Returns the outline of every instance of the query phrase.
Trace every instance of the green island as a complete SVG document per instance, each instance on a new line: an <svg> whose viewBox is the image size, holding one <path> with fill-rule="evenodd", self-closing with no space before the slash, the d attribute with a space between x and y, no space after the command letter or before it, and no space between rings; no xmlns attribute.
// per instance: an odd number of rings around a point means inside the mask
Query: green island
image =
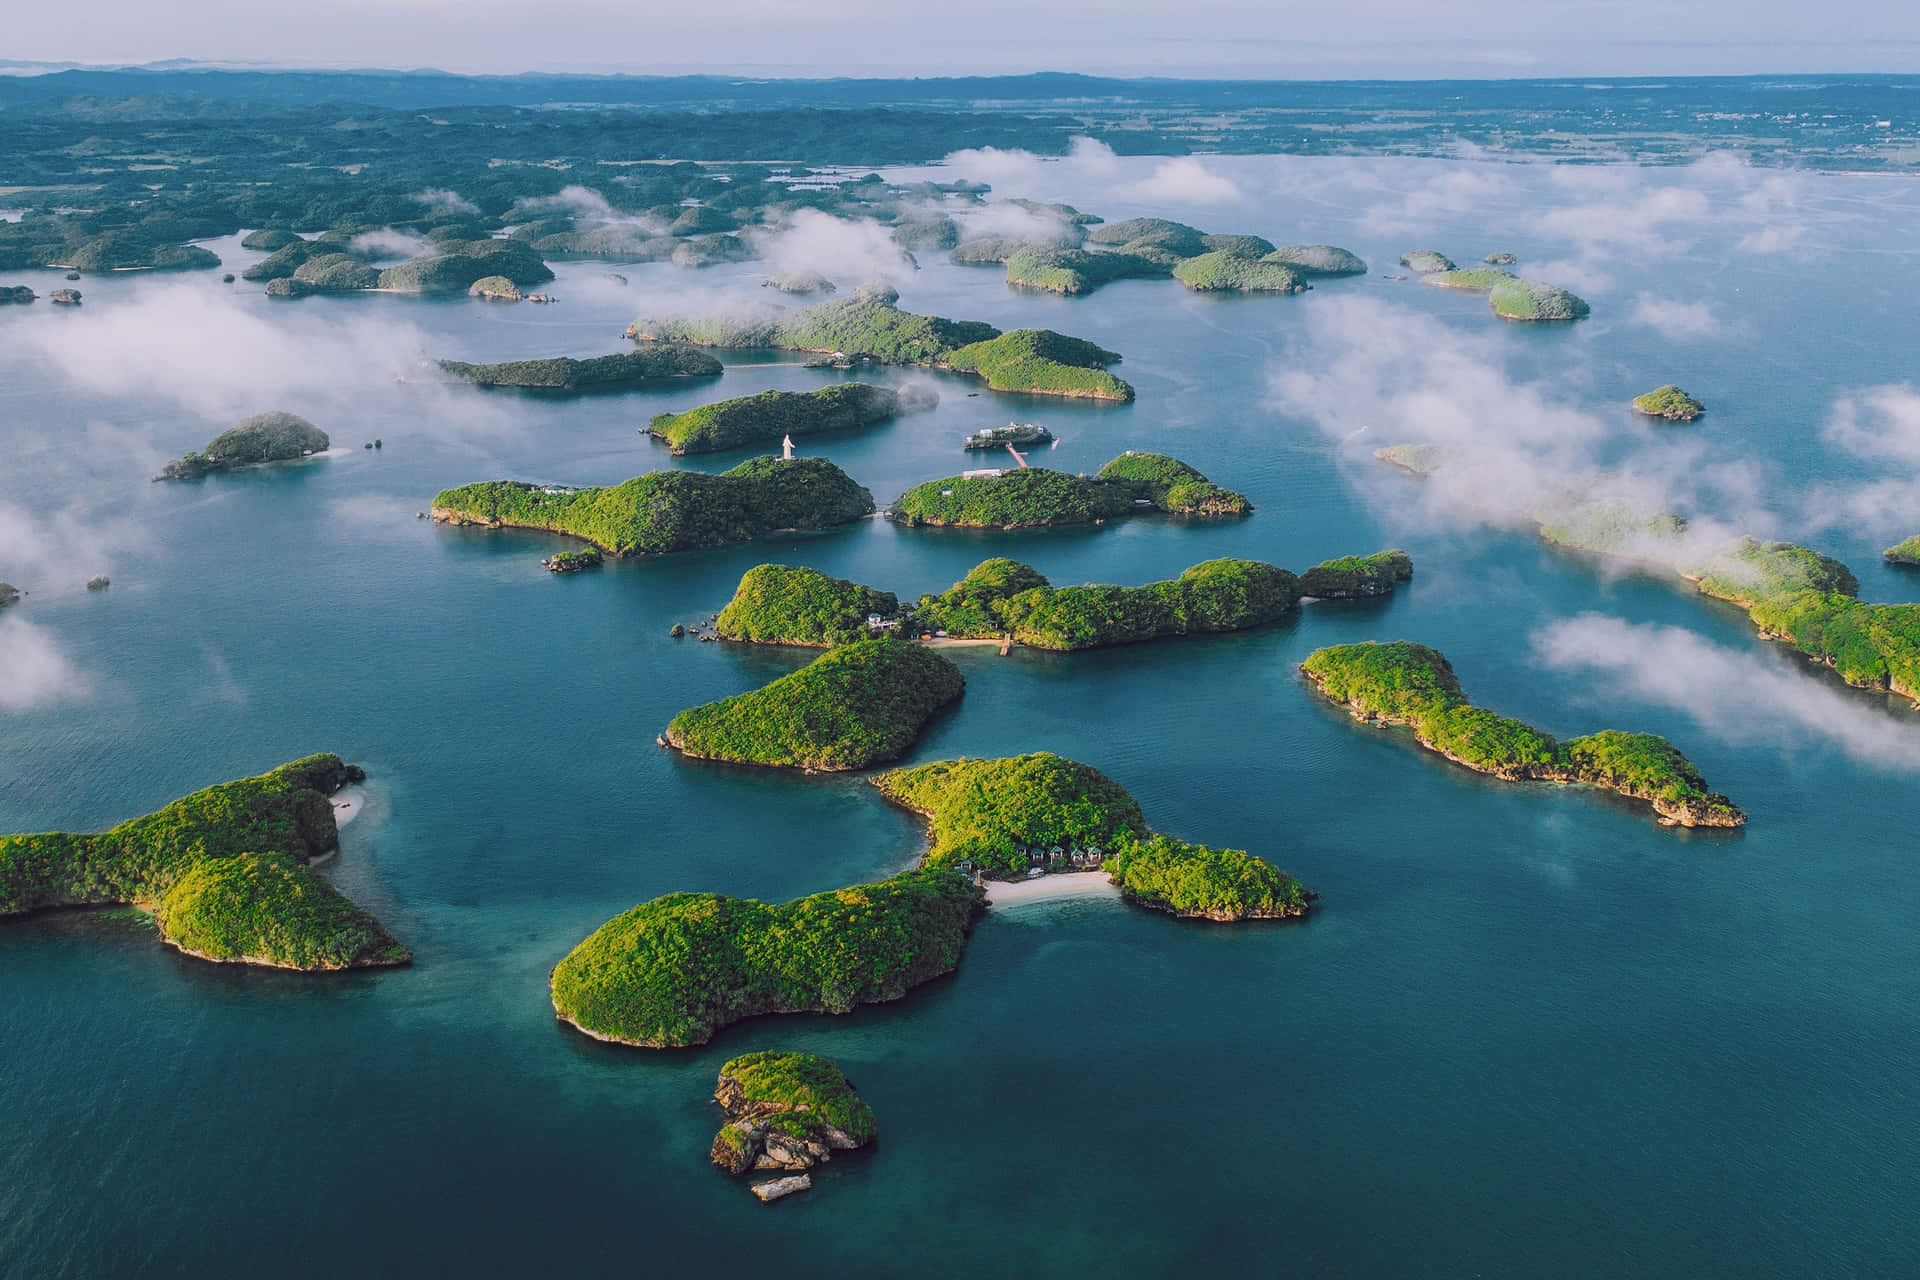
<svg viewBox="0 0 1920 1280"><path fill-rule="evenodd" d="M1403 253L1400 258L1400 263L1419 275L1453 271L1457 269L1457 264L1443 254L1432 250L1422 249Z"/></svg>
<svg viewBox="0 0 1920 1280"><path fill-rule="evenodd" d="M708 893L673 893L637 906L595 930L555 966L549 982L557 1017L596 1039L658 1049L705 1044L719 1028L746 1018L777 1013L846 1013L863 1004L890 1001L956 968L985 893L966 876L950 868L921 868L874 883L821 892L778 905Z"/></svg>
<svg viewBox="0 0 1920 1280"><path fill-rule="evenodd" d="M618 389L688 378L718 377L724 371L721 362L706 352L680 346L657 346L586 359L559 357L479 364L441 359L437 368L451 380L486 387L571 392Z"/></svg>
<svg viewBox="0 0 1920 1280"><path fill-rule="evenodd" d="M1635 397L1632 402L1632 408L1643 415L1681 423L1695 421L1705 410L1704 404L1690 396L1678 386L1667 384Z"/></svg>
<svg viewBox="0 0 1920 1280"><path fill-rule="evenodd" d="M1365 556L1351 556L1325 561L1306 571L1299 579L1299 591L1304 596L1325 600L1365 599L1390 594L1413 577L1413 564L1410 556L1402 550L1388 549Z"/></svg>
<svg viewBox="0 0 1920 1280"><path fill-rule="evenodd" d="M898 223L892 228L891 237L895 243L910 251L951 250L959 244L959 228L952 218L941 215L928 218L908 218Z"/></svg>
<svg viewBox="0 0 1920 1280"><path fill-rule="evenodd" d="M1285 263L1267 258L1253 258L1227 250L1214 250L1181 261L1172 269L1174 278L1191 290L1198 292L1260 292L1299 293L1311 287L1304 275Z"/></svg>
<svg viewBox="0 0 1920 1280"><path fill-rule="evenodd" d="M344 246L337 243L305 240L287 233L291 238L281 242L263 259L241 272L241 277L249 281L270 283L277 280L291 278L297 269L310 260L342 253Z"/></svg>
<svg viewBox="0 0 1920 1280"><path fill-rule="evenodd" d="M870 1145L879 1134L874 1113L832 1060L804 1053L763 1051L737 1056L721 1066L713 1098L728 1119L710 1144L710 1160L733 1177L761 1171L800 1174L830 1160L835 1152L856 1150ZM810 1177L784 1177L751 1189L766 1202L812 1186Z"/></svg>
<svg viewBox="0 0 1920 1280"><path fill-rule="evenodd" d="M328 796L365 775L333 754L300 759L254 778L218 784L177 800L156 812L97 834L51 833L0 837L0 917L60 908L128 903L152 912L162 940L187 954L207 960L313 971L405 965L412 955L373 918L309 868L313 860L338 848L338 833Z"/></svg>
<svg viewBox="0 0 1920 1280"><path fill-rule="evenodd" d="M628 327L627 337L642 342L673 342L728 349L778 349L802 351L873 363L918 365L981 376L993 390L1119 401L1131 401L1134 389L1104 370L1120 356L1096 345L1046 330L1025 330L1005 334L988 324L917 315L898 309L896 289L868 284L846 297L832 299L793 313L777 312L763 319L746 321L723 315L701 318L642 318Z"/></svg>
<svg viewBox="0 0 1920 1280"><path fill-rule="evenodd" d="M763 287L768 287L789 295L811 295L816 294L829 295L837 292L837 287L832 280L817 272L778 273L763 281Z"/></svg>
<svg viewBox="0 0 1920 1280"><path fill-rule="evenodd" d="M1665 739L1652 734L1603 731L1561 742L1533 727L1467 703L1451 664L1438 651L1407 641L1343 644L1315 651L1300 668L1321 693L1362 721L1409 726L1418 743L1472 770L1509 780L1589 784L1649 803L1663 825L1733 827L1744 825L1746 815L1721 794L1709 792L1697 769Z"/></svg>
<svg viewBox="0 0 1920 1280"><path fill-rule="evenodd" d="M1478 292L1485 292L1516 278L1508 271L1491 267L1444 270L1420 275L1421 282L1431 286Z"/></svg>
<svg viewBox="0 0 1920 1280"><path fill-rule="evenodd" d="M991 390L1127 403L1135 397L1131 385L1106 371L1106 365L1119 361L1120 355L1092 343L1048 330L1017 330L958 348L934 364L936 368L979 375Z"/></svg>
<svg viewBox="0 0 1920 1280"><path fill-rule="evenodd" d="M1883 557L1891 564L1907 567L1920 567L1920 533L1884 549Z"/></svg>
<svg viewBox="0 0 1920 1280"><path fill-rule="evenodd" d="M681 413L659 413L650 419L647 434L668 444L675 456L713 452L769 443L779 444L783 437L854 430L885 422L906 411L915 402L887 388L865 383L843 383L808 392L769 391L703 406Z"/></svg>
<svg viewBox="0 0 1920 1280"><path fill-rule="evenodd" d="M800 669L755 690L683 711L674 717L661 736L662 743L695 758L822 771L854 770L897 758L911 746L937 711L964 694L965 678L951 661L929 648L884 636L838 645Z"/></svg>
<svg viewBox="0 0 1920 1280"><path fill-rule="evenodd" d="M1496 251L1485 256L1483 262L1490 266L1511 266L1517 264L1518 260L1517 255L1509 251Z"/></svg>
<svg viewBox="0 0 1920 1280"><path fill-rule="evenodd" d="M1496 284L1488 293L1490 307L1497 316L1510 321L1548 323L1569 322L1584 318L1590 314L1590 306L1582 299L1560 287L1538 281L1515 278Z"/></svg>
<svg viewBox="0 0 1920 1280"><path fill-rule="evenodd" d="M1366 263L1350 251L1333 245L1315 244L1282 246L1265 255L1263 260L1282 264L1305 276L1333 278L1365 274L1368 269Z"/></svg>
<svg viewBox="0 0 1920 1280"><path fill-rule="evenodd" d="M1030 566L1007 558L988 558L943 592L926 594L903 611L895 595L807 569L771 564L749 569L714 626L717 636L747 642L823 647L849 642L885 629L915 637L997 641L1060 652L1259 627L1288 614L1305 595L1320 600L1363 599L1387 594L1412 578L1412 559L1399 550L1325 561L1300 575L1262 562L1224 558L1191 566L1177 578L1134 587L1092 584L1056 587Z"/></svg>
<svg viewBox="0 0 1920 1280"><path fill-rule="evenodd" d="M433 501L432 519L448 524L534 529L580 537L602 550L620 556L652 555L742 542L780 529L824 529L862 518L874 512L871 494L828 460L815 458L784 459L769 456L750 459L719 475L688 471L655 471L614 486L578 489L516 481L485 482L442 491Z"/></svg>
<svg viewBox="0 0 1920 1280"><path fill-rule="evenodd" d="M519 286L545 283L556 278L539 253L523 240L490 238L473 240L444 239L436 245L438 252L412 259L378 272L376 288L406 292L463 292L485 277L503 277Z"/></svg>
<svg viewBox="0 0 1920 1280"><path fill-rule="evenodd" d="M1797 544L1741 537L1702 556L1688 546L1688 521L1625 499L1570 501L1532 514L1544 541L1579 552L1624 558L1667 571L1693 584L1701 594L1744 608L1763 638L1790 644L1852 686L1892 692L1920 703L1920 604L1872 604L1857 599L1858 580L1845 564Z"/></svg>
<svg viewBox="0 0 1920 1280"><path fill-rule="evenodd" d="M781 905L704 893L673 893L640 905L603 925L560 961L551 974L552 1001L559 1017L594 1038L653 1048L703 1044L730 1022L772 1013L845 1013L862 1004L894 1000L957 967L971 926L987 901L981 881L1032 876L1035 871L1104 871L1129 902L1180 917L1224 921L1295 918L1307 914L1315 895L1286 873L1243 851L1215 849L1151 833L1133 797L1095 769L1047 752L1007 759L946 761L879 775L872 781L888 800L926 816L933 838L919 865L876 883L818 893Z"/></svg>
<svg viewBox="0 0 1920 1280"><path fill-rule="evenodd" d="M489 301L517 302L523 300L524 295L517 284L506 276L490 275L475 281L467 290L469 296L476 297Z"/></svg>
<svg viewBox="0 0 1920 1280"><path fill-rule="evenodd" d="M274 279L268 285L267 294L276 297L294 297L351 292L375 287L379 273L363 260L349 254L334 251L322 253L312 253L288 274ZM326 249L337 250L337 246L328 245Z"/></svg>
<svg viewBox="0 0 1920 1280"><path fill-rule="evenodd" d="M190 452L182 458L168 462L156 480L192 480L241 466L296 459L326 451L330 444L327 434L302 417L281 411L270 411L247 418L213 439L202 452Z"/></svg>
<svg viewBox="0 0 1920 1280"><path fill-rule="evenodd" d="M1206 235L1194 227L1164 219L1147 217L1130 219L1098 226L1088 234L1090 243L1115 246L1120 252L1156 260L1169 269L1182 259L1196 257L1210 250Z"/></svg>
<svg viewBox="0 0 1920 1280"><path fill-rule="evenodd" d="M1151 259L1122 251L1095 252L1077 248L1022 243L1005 255L1007 283L1016 287L1071 296L1089 293L1106 283L1119 279L1164 277L1169 273L1167 267ZM976 244L970 250L962 265L972 264L989 246Z"/></svg>
<svg viewBox="0 0 1920 1280"><path fill-rule="evenodd" d="M907 491L892 507L892 518L912 526L1020 529L1104 521L1148 510L1207 517L1246 515L1253 509L1243 495L1215 486L1196 470L1165 455L1129 453L1113 460L1095 477L1082 477L1048 469L1024 467L929 481Z"/></svg>
<svg viewBox="0 0 1920 1280"><path fill-rule="evenodd" d="M37 296L30 286L22 285L18 286L0 286L0 305L11 304L26 304L35 301Z"/></svg>
<svg viewBox="0 0 1920 1280"><path fill-rule="evenodd" d="M924 869L954 868L989 879L1025 879L1037 869L1061 872L1102 870L1129 902L1180 917L1228 922L1305 916L1315 895L1289 875L1245 851L1216 849L1152 833L1134 797L1098 770L1055 754L1042 752L1012 758L944 761L878 775L872 780L887 799L928 819L931 843L922 863Z"/></svg>
<svg viewBox="0 0 1920 1280"><path fill-rule="evenodd" d="M600 567L603 563L601 553L595 548L586 548L578 551L557 553L542 560L542 564L552 573L561 575L581 572Z"/></svg>
<svg viewBox="0 0 1920 1280"><path fill-rule="evenodd" d="M806 568L767 563L746 571L731 600L715 619L714 633L726 639L771 644L828 647L868 638L870 617L892 618L899 610L897 596Z"/></svg>

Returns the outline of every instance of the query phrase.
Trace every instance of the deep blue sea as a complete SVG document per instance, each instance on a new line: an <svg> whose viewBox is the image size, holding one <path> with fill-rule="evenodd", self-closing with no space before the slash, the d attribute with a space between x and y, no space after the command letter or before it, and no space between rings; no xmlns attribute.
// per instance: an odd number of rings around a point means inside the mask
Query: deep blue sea
<svg viewBox="0 0 1920 1280"><path fill-rule="evenodd" d="M880 521L554 578L538 562L565 539L440 527L416 517L442 487L493 477L604 484L670 464L723 470L745 454L674 461L636 432L655 411L840 377L784 360L734 360L714 384L559 400L435 386L418 361L605 354L641 312L761 302L767 269L559 264L553 307L377 296L280 302L214 274L84 279L81 308L0 308L0 576L31 593L0 619L0 831L104 828L202 786L328 749L368 768L368 802L328 872L418 953L411 969L331 978L235 970L180 957L131 909L0 922L0 1276L484 1275L776 1268L788 1275L1840 1276L1920 1274L1920 879L1920 713L1834 682L1680 583L1549 551L1517 512L1543 475L1621 478L1700 521L1807 542L1850 563L1870 600L1917 599L1878 550L1919 529L1920 414L1912 399L1920 189L1909 180L1752 169L1516 166L1475 160L1118 159L1087 151L1059 164L982 154L933 172L1090 210L1353 248L1375 271L1291 297L1219 300L1140 280L1074 299L1014 294L996 271L897 262L880 232L815 225L781 241L774 265L819 265L846 287L887 268L909 310L1067 331L1121 351L1138 400L1114 409L1001 396L934 374L940 408L851 436L803 441L887 500L966 464L959 437L1013 419L1045 422L1062 441L1034 462L1089 472L1125 448L1171 452L1254 500L1253 517L1225 525L1143 519L1041 534L905 530ZM1210 926L1091 899L990 913L953 976L852 1016L760 1018L687 1052L608 1047L555 1023L546 974L588 931L637 902L678 889L785 898L891 873L918 855L921 832L858 777L803 777L678 760L653 740L678 709L759 685L811 655L669 639L669 627L719 610L747 567L782 560L917 597L1004 553L1062 582L1147 582L1224 554L1294 567L1387 545L1413 554L1414 583L1380 604L1313 606L1267 630L1068 656L955 649L969 687L909 760L1053 750L1097 766L1131 789L1158 830L1262 854L1324 895L1304 924ZM1376 637L1443 649L1478 703L1565 735L1609 727L1665 733L1752 818L1737 834L1671 831L1606 794L1488 781L1318 703L1295 670L1315 647ZM832 1163L811 1193L767 1208L707 1164L719 1063L762 1047L835 1057L879 1114L873 1153ZM1503 326L1479 298L1389 278L1416 246L1472 263L1498 249L1590 298L1592 319L1553 331ZM333 435L329 457L178 485L149 484L161 463L264 408L301 412ZM1475 486L1423 485L1372 460L1373 446L1423 438L1491 450ZM1692 427L1651 427L1625 400L1674 380L1710 406ZM211 244L233 270L255 260L234 239Z"/></svg>

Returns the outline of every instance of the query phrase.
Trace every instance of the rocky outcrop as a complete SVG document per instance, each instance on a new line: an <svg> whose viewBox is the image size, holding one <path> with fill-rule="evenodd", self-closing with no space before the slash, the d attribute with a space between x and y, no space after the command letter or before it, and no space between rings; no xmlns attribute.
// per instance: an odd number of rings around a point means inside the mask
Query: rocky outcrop
<svg viewBox="0 0 1920 1280"><path fill-rule="evenodd" d="M68 288L60 288L52 291L49 296L52 303L64 305L78 305L81 301L82 296L79 290Z"/></svg>
<svg viewBox="0 0 1920 1280"><path fill-rule="evenodd" d="M764 1203L769 1203L795 1193L811 1189L812 1181L809 1175L802 1174L754 1184L750 1189Z"/></svg>
<svg viewBox="0 0 1920 1280"><path fill-rule="evenodd" d="M764 1201L812 1186L806 1172L831 1160L834 1153L855 1150L872 1144L876 1133L871 1112L832 1062L806 1054L756 1053L729 1061L721 1070L714 1097L729 1119L713 1139L709 1157L716 1166L734 1177L766 1171L790 1175L751 1188ZM767 1188L786 1187L768 1195Z"/></svg>

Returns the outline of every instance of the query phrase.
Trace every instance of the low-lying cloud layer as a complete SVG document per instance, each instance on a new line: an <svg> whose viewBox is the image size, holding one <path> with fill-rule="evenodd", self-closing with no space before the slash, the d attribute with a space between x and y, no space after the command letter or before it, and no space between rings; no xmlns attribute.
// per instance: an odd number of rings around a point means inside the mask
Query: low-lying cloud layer
<svg viewBox="0 0 1920 1280"><path fill-rule="evenodd" d="M18 617L0 614L0 710L15 712L28 711L89 697L92 684L62 652L53 632Z"/></svg>
<svg viewBox="0 0 1920 1280"><path fill-rule="evenodd" d="M1605 687L1601 697L1623 695L1683 712L1720 740L1734 746L1778 746L1784 753L1807 741L1824 743L1863 765L1892 772L1920 772L1920 737L1915 725L1885 715L1813 673L1794 671L1774 654L1725 647L1681 627L1632 623L1605 615L1588 613L1547 625L1532 636L1535 658L1550 669L1598 675Z"/></svg>

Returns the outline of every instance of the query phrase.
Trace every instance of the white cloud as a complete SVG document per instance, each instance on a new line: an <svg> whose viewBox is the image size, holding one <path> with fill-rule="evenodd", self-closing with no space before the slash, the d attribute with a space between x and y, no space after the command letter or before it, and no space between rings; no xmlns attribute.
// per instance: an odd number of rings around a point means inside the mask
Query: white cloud
<svg viewBox="0 0 1920 1280"><path fill-rule="evenodd" d="M1864 706L1814 673L1798 673L1768 654L1723 647L1681 627L1630 623L1618 618L1589 613L1543 627L1532 639L1539 662L1555 670L1588 672L1601 676L1609 687L1600 696L1625 695L1681 711L1722 741L1735 746L1773 746L1789 756L1801 742L1816 741L1836 748L1858 763L1889 771L1920 772L1920 737L1913 726Z"/></svg>
<svg viewBox="0 0 1920 1280"><path fill-rule="evenodd" d="M413 195L413 199L430 209L450 211L470 215L477 215L480 211L478 206L447 189L428 189Z"/></svg>
<svg viewBox="0 0 1920 1280"><path fill-rule="evenodd" d="M1713 309L1705 302L1687 302L1659 298L1642 292L1635 299L1631 317L1634 322L1652 328L1669 341L1684 341L1708 337L1720 332L1720 322Z"/></svg>
<svg viewBox="0 0 1920 1280"><path fill-rule="evenodd" d="M0 709L20 712L87 698L91 692L91 683L67 658L50 632L17 616L0 613Z"/></svg>
<svg viewBox="0 0 1920 1280"><path fill-rule="evenodd" d="M801 209L776 230L754 233L762 256L771 273L819 272L843 289L872 281L899 280L913 271L904 251L892 240L890 230L871 219L841 219L815 209Z"/></svg>
<svg viewBox="0 0 1920 1280"><path fill-rule="evenodd" d="M1218 206L1242 203L1244 196L1238 185L1230 179L1210 171L1202 161L1190 156L1171 159L1161 162L1149 177L1127 189L1126 195L1145 201L1198 206Z"/></svg>

